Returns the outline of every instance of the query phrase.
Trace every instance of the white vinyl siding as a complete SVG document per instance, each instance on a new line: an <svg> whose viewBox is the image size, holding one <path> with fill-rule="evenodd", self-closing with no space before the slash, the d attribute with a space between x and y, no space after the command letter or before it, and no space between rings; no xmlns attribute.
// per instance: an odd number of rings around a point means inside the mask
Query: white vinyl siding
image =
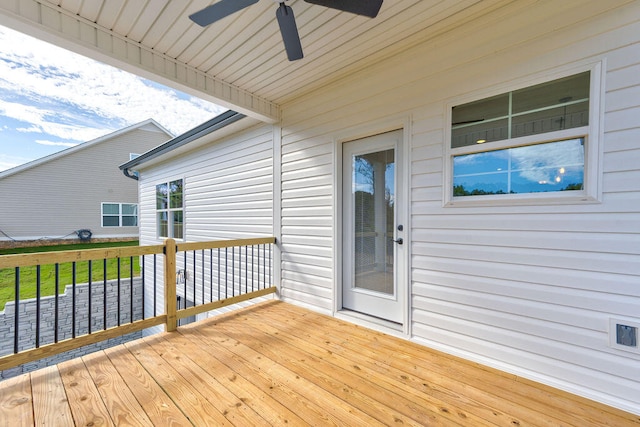
<svg viewBox="0 0 640 427"><path fill-rule="evenodd" d="M640 355L609 348L609 319L613 316L637 321L640 317L640 167L640 20L640 5L636 2L609 12L610 4L596 2L563 4L570 13L560 13L555 2L539 3L529 10L514 2L438 37L356 74L342 78L283 106L282 141L282 271L281 296L285 300L331 314L338 289L335 281L340 260L335 250L340 237L335 212L338 141L386 131L408 117L411 143L410 230L411 271L410 338L418 342L630 410L640 411L640 375L637 370ZM593 153L601 166L594 183L602 203L550 205L445 207L445 133L450 131L446 113L451 98L510 91L514 81L538 83L537 79L589 65L602 60L604 95L604 116L599 119L600 152Z"/></svg>
<svg viewBox="0 0 640 427"><path fill-rule="evenodd" d="M24 169L13 173L9 171L0 174L0 195L3 201L0 205L0 230L18 240L35 240L45 238L77 238L74 231L80 229L90 229L94 238L128 237L134 239L138 236L138 226L102 227L101 203L106 202L138 204L138 182L125 176L118 166L128 161L131 150L144 152L168 140L170 136L155 125L148 123L139 127L109 135L64 151L35 162L33 166L25 165Z"/></svg>
<svg viewBox="0 0 640 427"><path fill-rule="evenodd" d="M156 208L156 183L169 181L180 175L184 180L183 204L185 215L184 241L199 241L222 240L273 236L273 127L269 125L260 125L221 141L213 140L194 150L172 158L170 162L140 169L140 217L140 244L156 244L163 239L157 237ZM159 285L157 305L159 311L163 310L163 288ZM148 292L145 305L151 314L153 308L152 292ZM153 265L150 261L145 267L149 275L153 275ZM157 272L162 275L162 262L158 261ZM244 118L244 122L255 123L252 119Z"/></svg>
<svg viewBox="0 0 640 427"><path fill-rule="evenodd" d="M184 177L184 188L183 201L186 221L185 228L185 241L201 240L230 239L273 236L273 142L271 126L260 126L249 131L220 142L215 142L173 159L169 165L161 165L142 170L140 211L141 219L141 241L151 244L157 244L155 213L156 213L155 185L178 175Z"/></svg>

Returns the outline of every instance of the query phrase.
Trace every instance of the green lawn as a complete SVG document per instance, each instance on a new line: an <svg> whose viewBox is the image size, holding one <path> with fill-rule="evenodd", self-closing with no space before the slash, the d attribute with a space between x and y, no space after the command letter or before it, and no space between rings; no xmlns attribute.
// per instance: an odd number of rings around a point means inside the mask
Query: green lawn
<svg viewBox="0 0 640 427"><path fill-rule="evenodd" d="M0 250L0 256L10 254L56 251L128 246L138 246L137 241L129 242L112 242L108 243L59 245ZM5 302L15 300L15 268L10 268L0 269L0 311L4 310ZM20 267L20 299L35 298L37 290L37 272L35 267ZM43 265L40 269L40 292L41 296L53 295L55 291L56 275L54 265ZM65 285L73 283L73 268L72 263L61 263L59 267L59 293L64 293ZM89 278L89 265L88 261L76 262L75 269L76 283L87 283ZM92 261L91 272L93 282L104 280L104 263L100 260ZM106 266L107 274L107 279L117 279L117 259L109 259ZM120 260L120 276L124 278L130 277L131 265L129 257ZM136 277L140 274L139 257L133 257L133 272Z"/></svg>

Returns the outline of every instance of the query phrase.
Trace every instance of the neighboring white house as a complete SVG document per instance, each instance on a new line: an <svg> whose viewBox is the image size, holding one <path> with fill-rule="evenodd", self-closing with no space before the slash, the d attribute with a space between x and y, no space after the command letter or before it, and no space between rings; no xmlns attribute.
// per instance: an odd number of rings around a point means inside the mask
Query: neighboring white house
<svg viewBox="0 0 640 427"><path fill-rule="evenodd" d="M545 3L530 2L525 12L514 4L478 17L464 26L451 27L404 50L280 105L282 121L271 124L230 112L121 167L140 172L140 243L156 244L167 236L190 241L275 235L278 242L275 276L281 300L396 334L407 339L640 414L640 112L640 2L595 11L574 2L559 14ZM179 214L166 216L156 203L156 190L180 192L181 205L172 207Z"/></svg>
<svg viewBox="0 0 640 427"><path fill-rule="evenodd" d="M121 174L118 165L167 141L173 136L155 121L150 119L93 140L0 173L0 242L88 238L138 238L138 189L136 183Z"/></svg>

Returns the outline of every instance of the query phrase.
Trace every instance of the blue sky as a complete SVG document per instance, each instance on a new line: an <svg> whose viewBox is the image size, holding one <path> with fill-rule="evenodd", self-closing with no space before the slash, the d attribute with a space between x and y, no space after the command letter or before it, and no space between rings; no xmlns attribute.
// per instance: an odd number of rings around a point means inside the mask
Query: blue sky
<svg viewBox="0 0 640 427"><path fill-rule="evenodd" d="M130 125L152 118L172 133L178 135L223 112L224 108L95 61L4 27L0 26L0 171L8 169L99 137Z"/></svg>

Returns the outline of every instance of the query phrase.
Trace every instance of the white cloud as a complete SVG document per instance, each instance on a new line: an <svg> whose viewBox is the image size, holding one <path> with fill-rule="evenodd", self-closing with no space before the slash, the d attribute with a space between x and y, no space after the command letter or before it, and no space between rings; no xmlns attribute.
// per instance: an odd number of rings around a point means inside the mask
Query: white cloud
<svg viewBox="0 0 640 427"><path fill-rule="evenodd" d="M181 134L227 109L196 99L181 99L175 91L146 84L142 78L50 45L43 49L42 42L8 29L0 28L0 91L14 93L17 98L0 103L0 111L10 117L34 124L35 128L60 138L81 141L89 140L126 126L151 118L175 134ZM63 104L74 108L78 113L89 112L103 119L103 123L86 123L87 117L64 116L60 110L51 110L52 103ZM104 128L106 122L115 123L108 129Z"/></svg>

